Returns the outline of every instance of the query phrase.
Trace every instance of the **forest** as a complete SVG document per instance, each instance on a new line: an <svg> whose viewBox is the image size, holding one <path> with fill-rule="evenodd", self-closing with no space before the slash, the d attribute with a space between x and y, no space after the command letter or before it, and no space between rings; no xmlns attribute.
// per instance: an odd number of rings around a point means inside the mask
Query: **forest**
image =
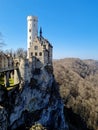
<svg viewBox="0 0 98 130"><path fill-rule="evenodd" d="M87 60L83 60L76 58L64 58L66 59L54 60L53 64L54 68L54 73L56 81L59 87L59 91L64 103L65 107L65 109L72 111L75 114L81 119L81 121L85 122L88 129L93 130L98 130L98 61L92 60L91 59ZM83 128L84 127L76 129L74 130L82 130ZM78 126L72 126L73 128ZM75 125L74 123L70 125ZM72 118L75 120L77 119Z"/></svg>

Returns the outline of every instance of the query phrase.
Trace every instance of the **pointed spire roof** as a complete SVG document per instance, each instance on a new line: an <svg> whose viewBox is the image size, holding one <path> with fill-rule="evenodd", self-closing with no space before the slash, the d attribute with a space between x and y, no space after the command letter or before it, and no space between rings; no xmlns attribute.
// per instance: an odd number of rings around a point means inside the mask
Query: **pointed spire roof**
<svg viewBox="0 0 98 130"><path fill-rule="evenodd" d="M42 37L42 27L40 27L40 37Z"/></svg>

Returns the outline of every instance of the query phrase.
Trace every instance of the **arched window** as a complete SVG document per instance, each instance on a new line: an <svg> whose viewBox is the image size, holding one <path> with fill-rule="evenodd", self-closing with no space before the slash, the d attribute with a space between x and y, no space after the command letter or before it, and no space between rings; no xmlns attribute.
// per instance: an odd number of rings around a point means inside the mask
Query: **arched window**
<svg viewBox="0 0 98 130"><path fill-rule="evenodd" d="M31 29L29 29L29 32L31 32Z"/></svg>
<svg viewBox="0 0 98 130"><path fill-rule="evenodd" d="M39 56L42 56L42 52L41 53L40 51Z"/></svg>
<svg viewBox="0 0 98 130"><path fill-rule="evenodd" d="M35 56L37 56L37 52L35 52Z"/></svg>
<svg viewBox="0 0 98 130"><path fill-rule="evenodd" d="M38 46L35 46L34 49L37 50L38 50Z"/></svg>
<svg viewBox="0 0 98 130"><path fill-rule="evenodd" d="M31 56L33 56L33 52L31 52Z"/></svg>
<svg viewBox="0 0 98 130"><path fill-rule="evenodd" d="M43 45L43 49L46 49L46 45Z"/></svg>

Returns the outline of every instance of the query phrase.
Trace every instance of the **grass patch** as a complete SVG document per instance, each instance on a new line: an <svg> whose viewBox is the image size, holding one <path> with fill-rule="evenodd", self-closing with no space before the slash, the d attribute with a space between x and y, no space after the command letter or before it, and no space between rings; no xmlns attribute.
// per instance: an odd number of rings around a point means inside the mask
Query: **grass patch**
<svg viewBox="0 0 98 130"><path fill-rule="evenodd" d="M9 78L9 80L10 86L6 88L8 89L6 90L10 90L14 88L14 78Z"/></svg>
<svg viewBox="0 0 98 130"><path fill-rule="evenodd" d="M13 78L9 78L10 87L11 86L15 85L14 84L14 79ZM3 85L4 85L4 77L0 77L0 84Z"/></svg>
<svg viewBox="0 0 98 130"><path fill-rule="evenodd" d="M13 86L14 84L14 78L10 78L9 80L10 86Z"/></svg>
<svg viewBox="0 0 98 130"><path fill-rule="evenodd" d="M7 87L7 90L10 90L14 88L14 86L10 87Z"/></svg>
<svg viewBox="0 0 98 130"><path fill-rule="evenodd" d="M14 78L9 78L9 80L10 86L6 87L7 90L10 90L14 88ZM0 85L3 85L4 87L4 76L0 76Z"/></svg>

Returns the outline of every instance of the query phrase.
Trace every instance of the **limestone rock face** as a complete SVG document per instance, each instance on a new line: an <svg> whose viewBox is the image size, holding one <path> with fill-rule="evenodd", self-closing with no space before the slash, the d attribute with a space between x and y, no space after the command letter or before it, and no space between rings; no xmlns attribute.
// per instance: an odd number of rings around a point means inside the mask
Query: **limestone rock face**
<svg viewBox="0 0 98 130"><path fill-rule="evenodd" d="M7 113L4 107L0 106L0 130L7 130L8 125L7 114Z"/></svg>
<svg viewBox="0 0 98 130"><path fill-rule="evenodd" d="M4 103L6 99L7 95L7 92L5 88L3 88L5 87L0 85L0 104Z"/></svg>
<svg viewBox="0 0 98 130"><path fill-rule="evenodd" d="M57 88L56 83L54 79L53 74L47 72L47 70L43 67L38 74L36 73L31 80L30 83L26 83L17 95L15 102L13 105L14 106L9 118L9 129L12 130L19 128L21 126L23 126L29 128L36 123L39 123L49 130L68 130L68 126L65 120L64 114L63 111L63 104L59 95L58 89Z"/></svg>
<svg viewBox="0 0 98 130"><path fill-rule="evenodd" d="M3 88L5 87L0 85L0 130L7 130L8 124L8 115L6 110L4 106L6 106L7 94L7 92L5 88ZM2 105L3 105L3 106L2 107Z"/></svg>

